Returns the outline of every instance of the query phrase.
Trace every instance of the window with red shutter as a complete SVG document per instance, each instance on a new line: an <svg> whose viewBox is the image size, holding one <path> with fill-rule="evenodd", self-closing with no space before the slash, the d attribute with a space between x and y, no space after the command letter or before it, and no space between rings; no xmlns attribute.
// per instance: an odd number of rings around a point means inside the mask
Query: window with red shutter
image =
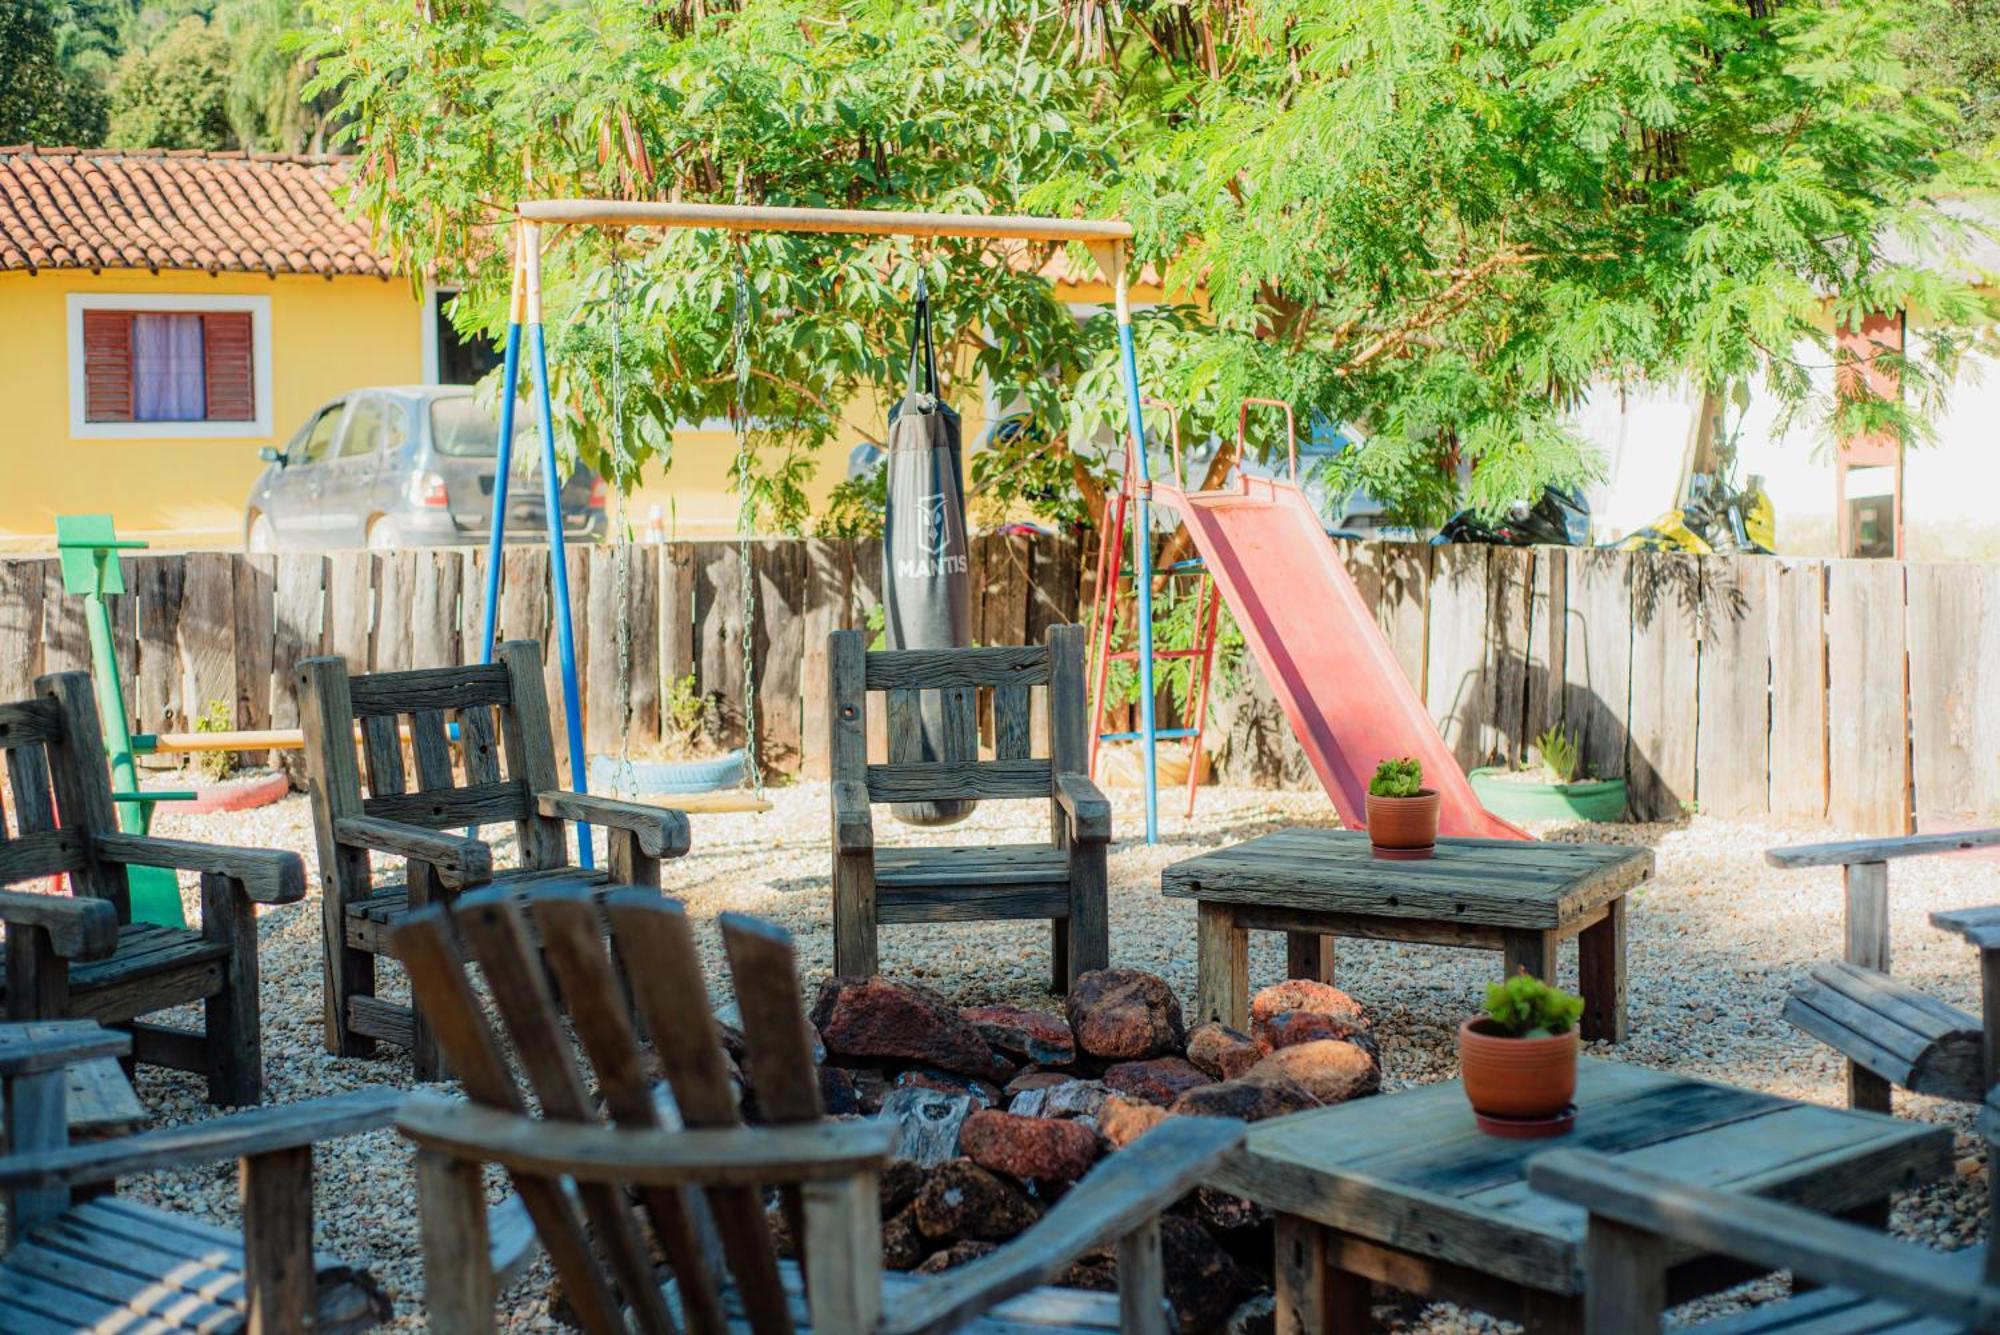
<svg viewBox="0 0 2000 1335"><path fill-rule="evenodd" d="M237 422L256 420L252 316L246 311L206 313L203 317L203 347L207 420Z"/></svg>
<svg viewBox="0 0 2000 1335"><path fill-rule="evenodd" d="M72 367L76 428L96 436L116 435L119 423L147 427L147 434L201 435L203 423L234 428L268 429L269 421L260 419L259 377L269 369L258 365L258 311L229 299L190 297L188 306L138 297L127 307L120 301L84 298L81 309L72 308L82 340L78 367Z"/></svg>
<svg viewBox="0 0 2000 1335"><path fill-rule="evenodd" d="M132 316L130 312L85 309L83 316L85 399L85 420L89 422L128 422L134 420L132 346Z"/></svg>

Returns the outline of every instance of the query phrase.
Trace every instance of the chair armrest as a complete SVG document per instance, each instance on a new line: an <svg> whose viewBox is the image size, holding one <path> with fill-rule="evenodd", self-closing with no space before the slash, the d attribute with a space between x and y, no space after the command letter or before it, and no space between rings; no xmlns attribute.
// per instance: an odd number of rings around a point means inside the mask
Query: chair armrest
<svg viewBox="0 0 2000 1335"><path fill-rule="evenodd" d="M1537 1156L1528 1165L1528 1185L1534 1190L1584 1207L1595 1221L1606 1220L1674 1243L1866 1294L1948 1322L1973 1325L1982 1315L1982 1287L1978 1268L1949 1255L1884 1237L1880 1232L1814 1212L1749 1195L1689 1186L1671 1178L1626 1167L1605 1156L1578 1150L1556 1150Z"/></svg>
<svg viewBox="0 0 2000 1335"><path fill-rule="evenodd" d="M893 1120L837 1121L695 1129L623 1129L595 1123L552 1120L421 1092L408 1096L394 1120L402 1134L420 1146L466 1160L495 1163L517 1174L646 1186L750 1186L843 1178L880 1170L895 1150L900 1130Z"/></svg>
<svg viewBox="0 0 2000 1335"><path fill-rule="evenodd" d="M307 1146L322 1140L370 1131L390 1124L405 1093L391 1087L374 1087L336 1096L262 1108L187 1125L44 1152L0 1156L0 1189L28 1190L64 1187Z"/></svg>
<svg viewBox="0 0 2000 1335"><path fill-rule="evenodd" d="M248 898L257 903L282 904L298 902L305 897L306 886L303 860L296 854L280 850L233 847L113 832L94 835L92 841L101 856L116 863L186 870L223 876L241 883Z"/></svg>
<svg viewBox="0 0 2000 1335"><path fill-rule="evenodd" d="M41 928L48 932L55 955L70 960L92 960L110 957L116 947L119 924L116 909L108 900L15 891L0 891L0 923Z"/></svg>
<svg viewBox="0 0 2000 1335"><path fill-rule="evenodd" d="M1900 858L1941 854L2000 845L2000 827L1981 830L1929 834L1783 847L1766 850L1765 857L1769 865L1786 869L1882 862Z"/></svg>
<svg viewBox="0 0 2000 1335"><path fill-rule="evenodd" d="M690 830L686 814L674 809L589 794L568 792L542 792L537 795L537 807L542 816L620 829L638 836L640 851L648 857L669 858L682 856L690 850Z"/></svg>
<svg viewBox="0 0 2000 1335"><path fill-rule="evenodd" d="M873 849L872 817L866 785L856 780L840 780L830 785L836 852L846 854L870 853Z"/></svg>
<svg viewBox="0 0 2000 1335"><path fill-rule="evenodd" d="M1062 772L1055 775L1055 798L1068 818L1073 839L1086 842L1107 842L1111 835L1111 811L1109 802L1093 782L1082 773Z"/></svg>
<svg viewBox="0 0 2000 1335"><path fill-rule="evenodd" d="M1245 1138L1245 1124L1236 1120L1190 1116L1169 1119L1099 1164L1040 1221L994 1253L953 1270L900 1303L900 1310L883 1321L886 1335L926 1335L960 1328L968 1319L1054 1278L1083 1253L1128 1233L1200 1185Z"/></svg>
<svg viewBox="0 0 2000 1335"><path fill-rule="evenodd" d="M0 1077L8 1078L31 1075L107 1057L124 1057L130 1054L131 1038L127 1033L103 1028L91 1020L0 1024ZM31 1027L42 1032L31 1038L21 1032Z"/></svg>
<svg viewBox="0 0 2000 1335"><path fill-rule="evenodd" d="M482 884L492 879L493 865L491 847L481 840L446 833L383 818L366 816L337 818L334 823L335 840L345 846L409 858L431 866L446 887L456 889Z"/></svg>

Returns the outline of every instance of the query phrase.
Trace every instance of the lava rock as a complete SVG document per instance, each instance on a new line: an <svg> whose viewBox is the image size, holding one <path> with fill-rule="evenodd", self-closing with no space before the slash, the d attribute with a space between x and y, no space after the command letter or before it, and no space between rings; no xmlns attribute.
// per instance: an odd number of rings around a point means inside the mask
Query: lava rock
<svg viewBox="0 0 2000 1335"><path fill-rule="evenodd" d="M1025 1090L1015 1096L1007 1110L1019 1116L1096 1119L1112 1091L1103 1081L1072 1078L1056 1085Z"/></svg>
<svg viewBox="0 0 2000 1335"><path fill-rule="evenodd" d="M1189 1091L1176 1100L1169 1111L1176 1115L1215 1116L1253 1122L1319 1107L1321 1102L1300 1081L1283 1076L1254 1075L1204 1086Z"/></svg>
<svg viewBox="0 0 2000 1335"><path fill-rule="evenodd" d="M917 1229L934 1243L972 1239L998 1242L1013 1237L1036 1221L1040 1210L1015 1186L968 1159L956 1159L933 1170L910 1206Z"/></svg>
<svg viewBox="0 0 2000 1335"><path fill-rule="evenodd" d="M1099 1134L1114 1148L1123 1148L1168 1117L1168 1110L1152 1103L1113 1095L1105 1101L1097 1120Z"/></svg>
<svg viewBox="0 0 2000 1335"><path fill-rule="evenodd" d="M879 1114L891 1087L887 1077L881 1070L870 1067L849 1068L859 1104L859 1111L864 1115L873 1116Z"/></svg>
<svg viewBox="0 0 2000 1335"><path fill-rule="evenodd" d="M1166 1107L1187 1090L1210 1083L1210 1077L1182 1057L1166 1056L1145 1061L1121 1063L1109 1067L1104 1074L1104 1083L1117 1093Z"/></svg>
<svg viewBox="0 0 2000 1335"><path fill-rule="evenodd" d="M999 1087L987 1081L928 1068L918 1067L901 1072L892 1083L894 1088L921 1088L949 1094L961 1094L971 1098L981 1108L995 1107L1003 1101Z"/></svg>
<svg viewBox="0 0 2000 1335"><path fill-rule="evenodd" d="M1077 1180L1088 1170L1097 1153L1097 1135L1093 1128L1078 1121L1022 1116L991 1110L972 1113L960 1130L960 1144L966 1156L982 1167L1017 1178L1052 1182Z"/></svg>
<svg viewBox="0 0 2000 1335"><path fill-rule="evenodd" d="M1062 1017L1009 1004L962 1008L960 1014L994 1048L1004 1054L1044 1066L1064 1066L1074 1061L1076 1054L1074 1035Z"/></svg>
<svg viewBox="0 0 2000 1335"><path fill-rule="evenodd" d="M1161 1237L1166 1296L1174 1307L1182 1331L1211 1331L1227 1319L1245 1285L1243 1273L1236 1263L1198 1222L1185 1216L1169 1214L1161 1218Z"/></svg>
<svg viewBox="0 0 2000 1335"><path fill-rule="evenodd" d="M1091 1056L1113 1061L1133 1061L1181 1051L1185 1044L1185 1030L1179 1003L1165 981L1154 975L1131 969L1106 969L1083 973L1076 981L1067 1000L1067 1017L1080 1049Z"/></svg>
<svg viewBox="0 0 2000 1335"><path fill-rule="evenodd" d="M1270 1051L1323 1039L1336 1039L1355 1042L1371 1049L1374 1045L1373 1035L1365 1023L1357 1023L1352 1017L1332 1015L1314 1011L1291 1010L1278 1012L1269 1018L1261 1032L1262 1041Z"/></svg>
<svg viewBox="0 0 2000 1335"><path fill-rule="evenodd" d="M1303 1043L1274 1051L1253 1067L1247 1079L1274 1076L1292 1078L1322 1104L1335 1104L1380 1090L1380 1066L1374 1056L1359 1045L1341 1040L1326 1039Z"/></svg>
<svg viewBox="0 0 2000 1335"><path fill-rule="evenodd" d="M915 1224L913 1211L904 1209L886 1222L882 1230L882 1264L887 1269L895 1271L907 1271L916 1267L926 1258L928 1245Z"/></svg>
<svg viewBox="0 0 2000 1335"><path fill-rule="evenodd" d="M883 1101L881 1116L898 1121L901 1131L896 1157L908 1160L924 1168L932 1168L957 1158L961 1125L975 1109L974 1101L967 1095L908 1088L892 1091Z"/></svg>
<svg viewBox="0 0 2000 1335"><path fill-rule="evenodd" d="M1251 1034L1268 1047L1279 1046L1270 1042L1266 1032L1273 1018L1284 1012L1307 1012L1350 1021L1354 1028L1367 1029L1370 1024L1361 1006L1352 996L1329 984L1307 979L1290 979L1262 989L1253 996L1250 1006Z"/></svg>
<svg viewBox="0 0 2000 1335"><path fill-rule="evenodd" d="M913 1199L927 1177L927 1169L911 1160L898 1157L888 1160L880 1177L878 1190L881 1214L885 1218L902 1213Z"/></svg>
<svg viewBox="0 0 2000 1335"><path fill-rule="evenodd" d="M947 1071L1003 1083L1014 1075L1014 1066L994 1052L974 1028L942 997L924 987L875 978L833 978L820 985L810 1017L829 1051L845 1057L892 1059L921 1063Z"/></svg>
<svg viewBox="0 0 2000 1335"><path fill-rule="evenodd" d="M934 1253L916 1267L915 1273L922 1275L936 1275L978 1259L997 1250L997 1245L991 1242L975 1240L962 1240L945 1249Z"/></svg>
<svg viewBox="0 0 2000 1335"><path fill-rule="evenodd" d="M1273 1212L1246 1199L1212 1187L1200 1186L1192 1194L1196 1217L1212 1232L1227 1234L1241 1232L1268 1224L1273 1218Z"/></svg>
<svg viewBox="0 0 2000 1335"><path fill-rule="evenodd" d="M1265 1050L1250 1036L1220 1023L1208 1022L1197 1027L1188 1034L1187 1058L1192 1064L1217 1080L1231 1080L1240 1077L1265 1054Z"/></svg>
<svg viewBox="0 0 2000 1335"><path fill-rule="evenodd" d="M852 1071L836 1067L821 1067L818 1072L821 1095L825 1112L830 1116L844 1116L862 1114L861 1096Z"/></svg>

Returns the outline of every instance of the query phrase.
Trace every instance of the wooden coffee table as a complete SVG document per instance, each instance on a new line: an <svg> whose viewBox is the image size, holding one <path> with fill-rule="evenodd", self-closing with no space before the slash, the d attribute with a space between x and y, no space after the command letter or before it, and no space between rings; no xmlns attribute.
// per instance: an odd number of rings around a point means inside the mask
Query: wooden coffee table
<svg viewBox="0 0 2000 1335"><path fill-rule="evenodd" d="M1334 941L1339 936L1500 950L1506 976L1522 969L1545 980L1553 977L1558 941L1578 936L1584 1038L1622 1041L1626 1034L1625 977L1625 894L1651 874L1654 855L1645 847L1479 839L1438 839L1435 857L1415 862L1375 859L1365 833L1295 827L1175 863L1163 872L1163 894L1198 901L1198 1018L1247 1027L1247 943L1249 930L1279 930L1288 933L1288 976L1333 981Z"/></svg>
<svg viewBox="0 0 2000 1335"><path fill-rule="evenodd" d="M1458 1081L1437 1083L1260 1123L1209 1184L1276 1211L1276 1326L1280 1332L1367 1331L1370 1282L1479 1309L1543 1332L1579 1330L1586 1213L1578 1207L1532 1193L1524 1183L1527 1160L1554 1147L1586 1149L1696 1185L1781 1199L1826 1213L1880 1216L1890 1194L1948 1174L1954 1161L1949 1129L1875 1114L1813 1105L1624 1064L1586 1059L1581 1063L1575 1128L1566 1136L1541 1140L1505 1140L1479 1132ZM1756 1272L1715 1258L1687 1257L1669 1275L1670 1300L1678 1302L1742 1282Z"/></svg>

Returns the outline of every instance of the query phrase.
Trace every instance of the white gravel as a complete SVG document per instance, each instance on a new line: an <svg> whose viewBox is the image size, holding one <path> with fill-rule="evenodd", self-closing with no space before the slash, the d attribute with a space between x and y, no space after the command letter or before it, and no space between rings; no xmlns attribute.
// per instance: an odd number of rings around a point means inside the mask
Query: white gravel
<svg viewBox="0 0 2000 1335"><path fill-rule="evenodd" d="M1835 1105L1843 1099L1842 1067L1831 1052L1786 1026L1779 1014L1784 987L1839 946L1841 902L1837 869L1781 873L1761 863L1766 846L1834 837L1823 832L1780 831L1698 817L1684 824L1539 829L1547 837L1648 844L1657 851L1657 877L1634 896L1628 924L1632 1041L1593 1053ZM831 968L826 787L809 784L771 790L776 809L763 815L695 815L693 853L667 869L667 884L703 925L725 909L762 914L794 931L809 985ZM1131 842L1142 821L1136 792L1116 789L1110 908L1113 964L1157 971L1191 1001L1195 972L1193 904L1158 895L1159 871L1168 863L1286 825L1334 822L1322 795L1205 788L1192 821L1169 799L1159 846ZM1342 942L1339 981L1373 1011L1390 1088L1454 1075L1453 1028L1475 1006L1496 966L1490 954L1384 943ZM289 1102L372 1084L413 1085L407 1059L394 1050L374 1061L335 1061L322 1051L318 898L260 914L266 1080L269 1099ZM322 1146L316 1207L320 1246L374 1272L395 1297L400 1326L421 1328L421 1279L410 1156L391 1131ZM885 929L884 972L922 981L963 1003L1005 1000L1047 1005L1048 931L1035 923ZM1959 857L1900 864L1891 879L1896 974L1977 1014L1977 971L1972 951L1928 927L1931 910L2000 901L2000 865ZM1899 1094L1898 1114L1950 1126L1958 1133L1960 1175L1902 1200L1892 1223L1897 1232L1945 1249L1970 1245L1983 1235L1985 1152L1970 1133L1970 1108ZM309 811L300 796L248 814L193 816L160 806L156 834L295 849L313 862ZM1046 812L1032 803L985 804L970 822L940 832L904 829L878 810L877 838L885 843L1045 838ZM226 1165L135 1180L125 1190L229 1223L237 1221L234 1165ZM138 1090L160 1125L210 1116L198 1078L144 1068ZM1449 1308L1405 1306L1394 1314L1392 1330L1433 1331L1498 1328L1499 1324ZM548 1329L544 1275L532 1274L505 1296L509 1329ZM1283 966L1282 940L1258 933L1251 949L1253 985L1277 979ZM701 932L711 988L724 976L713 930ZM395 969L384 967L385 996L400 990ZM190 881L183 891L191 918L199 900ZM1562 963L1573 985L1573 952Z"/></svg>

